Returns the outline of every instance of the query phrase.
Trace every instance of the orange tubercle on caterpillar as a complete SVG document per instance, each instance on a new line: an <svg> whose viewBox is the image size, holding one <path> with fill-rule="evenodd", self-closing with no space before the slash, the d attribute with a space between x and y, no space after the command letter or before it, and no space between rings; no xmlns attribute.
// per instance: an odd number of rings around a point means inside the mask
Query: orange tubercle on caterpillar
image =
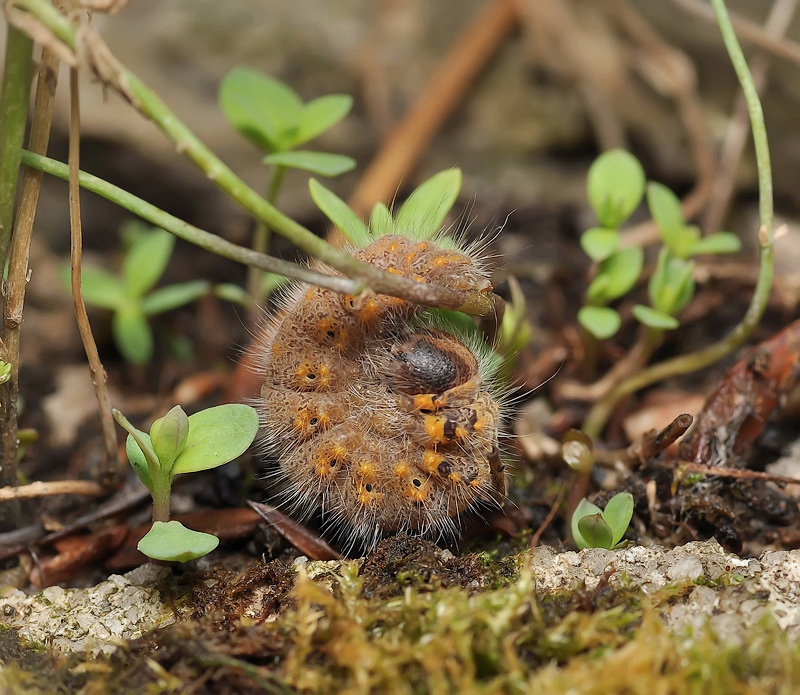
<svg viewBox="0 0 800 695"><path fill-rule="evenodd" d="M325 289L305 286L288 292L283 306L258 339L255 352L263 382L261 405L264 449L278 463L273 475L280 481L285 511L301 518L321 509L323 521L347 548L372 546L386 533L409 532L453 538L458 535L457 515L482 505L499 506L505 494L505 480L496 457L500 414L484 349L446 330L419 307L388 295L344 296ZM397 234L380 238L353 253L355 257L404 276L456 289L485 289L490 286L482 263L465 252L439 248L434 241L415 241Z"/></svg>

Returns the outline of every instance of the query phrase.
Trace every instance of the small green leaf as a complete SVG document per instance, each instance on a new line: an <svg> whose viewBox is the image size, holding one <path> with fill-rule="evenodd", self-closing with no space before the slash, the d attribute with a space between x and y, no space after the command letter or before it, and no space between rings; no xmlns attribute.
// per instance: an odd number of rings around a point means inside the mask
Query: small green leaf
<svg viewBox="0 0 800 695"><path fill-rule="evenodd" d="M580 242L581 246L586 254L595 262L600 262L607 258L616 250L619 243L620 235L618 230L599 227L595 227L586 231L581 235Z"/></svg>
<svg viewBox="0 0 800 695"><path fill-rule="evenodd" d="M253 301L251 295L241 286L231 283L221 283L213 286L213 293L220 299L249 308L253 305Z"/></svg>
<svg viewBox="0 0 800 695"><path fill-rule="evenodd" d="M701 238L700 228L695 225L684 226L677 238L675 250L675 255L683 259L690 257L692 250Z"/></svg>
<svg viewBox="0 0 800 695"><path fill-rule="evenodd" d="M4 384L8 382L11 378L12 364L4 361L0 360L0 384Z"/></svg>
<svg viewBox="0 0 800 695"><path fill-rule="evenodd" d="M209 293L211 286L209 282L204 280L197 280L184 283L176 284L157 289L142 298L140 304L141 309L145 315L152 315L165 312L187 304Z"/></svg>
<svg viewBox="0 0 800 695"><path fill-rule="evenodd" d="M138 236L126 255L123 264L122 273L128 297L139 297L152 288L163 274L171 256L175 242L175 237L170 233L158 228L152 228L151 230Z"/></svg>
<svg viewBox="0 0 800 695"><path fill-rule="evenodd" d="M592 302L604 304L620 297L627 293L635 284L641 272L644 259L643 249L639 247L631 247L616 251L604 260L600 265L597 276L587 289L587 296Z"/></svg>
<svg viewBox="0 0 800 695"><path fill-rule="evenodd" d="M296 93L282 82L258 71L243 67L236 67L226 75L219 88L219 101L222 109L231 124L242 134L264 151L281 151L291 149L299 131L303 110L302 102Z"/></svg>
<svg viewBox="0 0 800 695"><path fill-rule="evenodd" d="M471 336L477 337L477 327L474 319L469 315L453 310L438 308L428 308L423 311L419 318L421 323L426 326L431 326L445 331L453 335L462 337Z"/></svg>
<svg viewBox="0 0 800 695"><path fill-rule="evenodd" d="M736 253L741 250L741 242L737 235L730 232L720 232L699 239L689 248L688 255L693 256L703 254L719 254Z"/></svg>
<svg viewBox="0 0 800 695"><path fill-rule="evenodd" d="M412 239L420 241L431 239L439 232L446 217L458 198L462 183L461 169L453 168L438 173L428 179L415 189L400 207L396 216L394 226L396 230Z"/></svg>
<svg viewBox="0 0 800 695"><path fill-rule="evenodd" d="M602 510L596 505L590 502L586 498L582 498L574 510L571 520L571 530L573 538L580 550L589 546L581 535L578 523L583 517L594 514L601 514Z"/></svg>
<svg viewBox="0 0 800 695"><path fill-rule="evenodd" d="M277 152L266 156L262 161L266 164L304 170L321 176L334 177L351 170L356 167L356 161L350 157L338 154L303 150L299 151Z"/></svg>
<svg viewBox="0 0 800 695"><path fill-rule="evenodd" d="M126 439L126 453L130 464L141 481L148 489L152 491L152 481L148 469L147 459L139 446L130 434ZM149 442L149 435L141 431L141 435L147 437Z"/></svg>
<svg viewBox="0 0 800 695"><path fill-rule="evenodd" d="M385 204L379 202L373 207L369 222L369 226L374 237L379 238L387 235L394 234L394 221L390 211Z"/></svg>
<svg viewBox="0 0 800 695"><path fill-rule="evenodd" d="M184 449L176 459L172 471L174 475L209 469L219 466L232 460L244 453L253 441L259 426L258 415L254 409L244 404L227 404L206 409L189 417L189 434Z"/></svg>
<svg viewBox="0 0 800 695"><path fill-rule="evenodd" d="M673 330L678 328L680 324L678 320L674 317L644 305L638 304L633 307L633 314L639 322L651 328L663 330Z"/></svg>
<svg viewBox="0 0 800 695"><path fill-rule="evenodd" d="M585 306L580 309L578 313L578 321L583 327L598 339L603 340L611 337L618 331L621 324L621 320L619 315L615 310L608 307Z"/></svg>
<svg viewBox="0 0 800 695"><path fill-rule="evenodd" d="M619 543L628 527L632 517L634 508L634 499L630 492L619 492L610 499L602 513L602 515L612 531L612 539L609 547L614 547Z"/></svg>
<svg viewBox="0 0 800 695"><path fill-rule="evenodd" d="M499 354L507 358L515 356L528 345L533 334L533 329L527 318L525 295L515 277L509 276L508 281L511 297L511 301L507 303L500 327L500 337L495 349Z"/></svg>
<svg viewBox="0 0 800 695"><path fill-rule="evenodd" d="M581 537L588 547L610 549L613 545L613 533L611 528L600 512L582 517L578 522L578 529Z"/></svg>
<svg viewBox="0 0 800 695"><path fill-rule="evenodd" d="M359 248L370 244L373 239L366 224L352 211L348 205L331 191L313 178L309 180L309 190L312 198L317 206L342 232L349 241Z"/></svg>
<svg viewBox="0 0 800 695"><path fill-rule="evenodd" d="M143 313L138 306L133 305L116 312L112 320L112 333L117 347L125 359L132 364L141 365L148 363L152 357L154 346L152 331Z"/></svg>
<svg viewBox="0 0 800 695"><path fill-rule="evenodd" d="M313 99L304 106L300 119L298 131L294 137L293 148L301 145L317 137L328 130L345 117L352 108L353 100L351 96L340 94L332 94Z"/></svg>
<svg viewBox="0 0 800 695"><path fill-rule="evenodd" d="M153 491L153 483L158 476L161 466L148 434L134 427L118 409L112 407L112 415L116 421L129 435L126 441L126 451L132 466L139 477L149 490Z"/></svg>
<svg viewBox="0 0 800 695"><path fill-rule="evenodd" d="M588 198L602 227L614 229L630 216L640 203L644 194L645 184L645 175L642 166L634 156L622 149L614 149L600 155L592 164L589 171L587 185Z"/></svg>
<svg viewBox="0 0 800 695"><path fill-rule="evenodd" d="M685 225L680 200L668 187L656 182L650 182L647 188L647 199L650 212L660 232L665 245L676 255L681 255L681 238Z"/></svg>
<svg viewBox="0 0 800 695"><path fill-rule="evenodd" d="M665 314L676 315L686 306L693 296L695 287L693 278L694 262L673 256L665 246L660 250L657 266L648 284L648 292L653 308Z"/></svg>
<svg viewBox="0 0 800 695"><path fill-rule="evenodd" d="M87 265L82 267L81 278L82 292L85 302L89 305L105 309L115 310L124 305L127 300L126 291L121 279L102 269ZM61 272L66 286L69 291L71 286L69 265Z"/></svg>
<svg viewBox="0 0 800 695"><path fill-rule="evenodd" d="M137 546L138 550L150 558L163 561L185 562L206 555L217 547L220 539L212 535L188 529L179 522L174 520L167 522L154 521L151 529L139 542Z"/></svg>
<svg viewBox="0 0 800 695"><path fill-rule="evenodd" d="M185 447L189 432L190 425L187 415L180 406L176 405L163 417L156 420L151 427L150 436L153 448L161 464L161 468L166 472L171 471L173 464Z"/></svg>
<svg viewBox="0 0 800 695"><path fill-rule="evenodd" d="M290 279L284 275L267 271L262 274L259 287L263 296L268 296L285 285L290 282Z"/></svg>
<svg viewBox="0 0 800 695"><path fill-rule="evenodd" d="M606 299L606 291L611 281L611 277L600 269L597 274L588 287L586 293L586 297L587 301L599 304L604 304L611 300Z"/></svg>

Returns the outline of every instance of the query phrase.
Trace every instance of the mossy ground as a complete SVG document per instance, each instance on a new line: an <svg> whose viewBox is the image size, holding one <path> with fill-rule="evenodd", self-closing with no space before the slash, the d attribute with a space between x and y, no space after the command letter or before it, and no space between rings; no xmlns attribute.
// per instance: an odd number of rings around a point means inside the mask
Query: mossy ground
<svg viewBox="0 0 800 695"><path fill-rule="evenodd" d="M191 589L175 605L187 615L175 624L121 645L111 657L89 658L85 654L59 655L45 648L22 645L11 630L0 633L0 654L5 665L0 675L0 691L11 694L66 693L89 695L96 693L396 693L400 695L430 693L660 693L668 694L795 693L800 681L800 648L770 619L764 619L737 644L724 640L707 628L694 634L669 632L659 615L692 590L693 583L675 584L650 596L624 582L537 597L535 572L529 552L491 562L476 554L455 558L423 541L401 538L361 561L288 566L278 562L258 565L238 574L220 570L204 575L187 576L164 593Z"/></svg>

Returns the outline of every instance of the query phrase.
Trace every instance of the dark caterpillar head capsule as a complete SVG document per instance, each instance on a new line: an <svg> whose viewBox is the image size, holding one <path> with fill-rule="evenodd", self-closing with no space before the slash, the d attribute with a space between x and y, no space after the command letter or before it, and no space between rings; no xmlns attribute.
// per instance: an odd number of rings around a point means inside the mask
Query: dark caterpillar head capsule
<svg viewBox="0 0 800 695"><path fill-rule="evenodd" d="M478 365L474 357L464 345L446 334L435 335L414 335L391 348L392 359L390 368L391 388L396 391L410 395L421 394L440 394L465 382L477 373Z"/></svg>

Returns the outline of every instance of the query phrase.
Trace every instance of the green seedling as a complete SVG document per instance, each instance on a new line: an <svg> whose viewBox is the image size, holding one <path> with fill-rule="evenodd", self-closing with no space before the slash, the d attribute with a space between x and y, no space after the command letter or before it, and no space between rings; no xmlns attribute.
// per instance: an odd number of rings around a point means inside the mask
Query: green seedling
<svg viewBox="0 0 800 695"><path fill-rule="evenodd" d="M454 248L457 244L440 231L447 215L457 201L462 183L461 169L453 168L438 173L423 182L400 206L394 216L387 206L379 202L373 207L368 224L355 214L345 202L312 177L309 183L310 194L316 205L342 232L353 245L359 248L366 246L376 239L389 234L400 234L416 241L435 239L439 246Z"/></svg>
<svg viewBox="0 0 800 695"><path fill-rule="evenodd" d="M581 237L582 248L598 266L597 272L586 293L586 305L578 313L578 320L587 331L600 340L613 336L619 328L621 321L618 313L606 305L626 294L635 284L641 272L644 258L643 249L636 247L619 249L620 236L619 227L638 207L644 195L646 181L643 168L636 158L627 152L617 149L605 153L596 159L589 170L587 186L588 197L597 217L600 226L587 230Z"/></svg>
<svg viewBox="0 0 800 695"><path fill-rule="evenodd" d="M252 407L241 404L228 404L206 409L188 417L180 406L176 406L151 426L149 434L137 429L116 408L112 411L115 419L128 433L126 449L130 464L153 498L153 526L137 546L142 553L154 559L183 562L202 556L215 549L219 541L215 536L186 528L179 522L170 520L170 499L173 480L176 475L206 470L220 466L240 456L254 440L258 427L258 415Z"/></svg>
<svg viewBox="0 0 800 695"><path fill-rule="evenodd" d="M234 128L266 154L261 162L272 167L270 178L265 196L268 202L276 204L287 169L297 169L328 177L337 176L353 169L357 163L351 157L332 153L296 149L326 132L344 118L352 108L352 96L341 94L326 95L304 103L293 89L279 80L250 68L238 67L228 73L220 84L218 99L223 112ZM275 277L252 268L248 273L247 292L238 292L229 286L221 289L224 297L253 308L276 288ZM270 229L263 223L256 226L252 246L254 250L265 253L269 247Z"/></svg>
<svg viewBox="0 0 800 695"><path fill-rule="evenodd" d="M601 509L584 498L578 504L572 516L571 524L572 534L579 549L583 549L589 547L611 549L618 547L629 525L633 512L634 505L633 496L628 492L620 492L613 496L608 502L605 509Z"/></svg>
<svg viewBox="0 0 800 695"><path fill-rule="evenodd" d="M343 155L313 151L297 151L297 148L318 137L342 120L352 108L352 96L340 94L325 95L304 104L296 92L279 80L250 68L237 67L227 74L219 87L219 103L228 120L239 132L267 154L263 162L277 167L301 169L323 176L337 176L354 168L356 163L352 158Z"/></svg>
<svg viewBox="0 0 800 695"><path fill-rule="evenodd" d="M674 329L680 326L676 316L692 299L695 289L693 277L695 262L690 258L703 254L737 253L741 247L738 237L728 231L701 237L699 228L685 223L679 199L671 190L661 184L652 182L647 187L647 202L652 216L658 227L664 245L660 250L656 267L648 285L648 294L652 306L636 305L633 310L634 316L644 325L657 329Z"/></svg>
<svg viewBox="0 0 800 695"><path fill-rule="evenodd" d="M679 200L672 191L657 182L647 184L642 166L631 153L616 149L600 155L590 168L587 185L588 197L600 225L586 231L581 238L582 248L597 265L597 272L586 293L586 304L579 312L578 319L582 326L597 339L607 339L619 330L621 322L618 312L607 305L628 293L635 285L641 274L645 253L641 247L620 248L620 226L637 208L646 194L649 210L660 232L663 244L648 289L651 306L635 305L633 314L643 325L659 331L675 329L680 325L676 316L693 297L695 288L693 279L694 263L691 257L702 254L735 253L740 249L739 239L728 231L701 237L699 228L685 223Z"/></svg>
<svg viewBox="0 0 800 695"><path fill-rule="evenodd" d="M123 235L129 242L120 273L114 274L100 268L84 265L82 269L82 291L86 304L113 311L112 332L116 346L127 361L136 365L143 365L151 360L154 349L153 333L148 321L149 317L183 306L208 293L212 286L204 279L153 289L165 270L173 251L175 236L161 229L154 228L140 222L131 222L123 227ZM68 283L68 268L64 279Z"/></svg>

